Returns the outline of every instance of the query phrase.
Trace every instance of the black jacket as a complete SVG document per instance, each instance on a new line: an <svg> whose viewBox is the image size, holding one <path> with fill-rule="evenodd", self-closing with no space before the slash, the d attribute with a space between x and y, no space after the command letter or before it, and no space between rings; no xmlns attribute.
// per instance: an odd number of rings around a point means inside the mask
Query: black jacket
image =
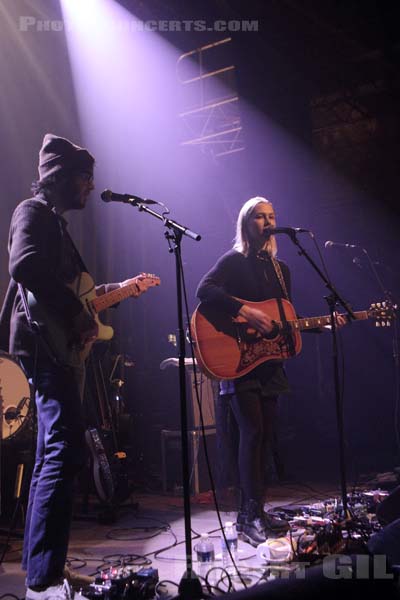
<svg viewBox="0 0 400 600"><path fill-rule="evenodd" d="M52 205L44 197L36 196L20 203L15 210L11 222L9 238L9 271L11 278L0 315L0 349L16 355L27 356L33 354L36 344L35 337L29 328L18 288L18 283L33 293L38 301L48 310L62 319L67 327L72 326L72 320L82 309L82 304L72 291L66 284L77 276L79 272L86 269L66 230L66 221L56 213Z"/></svg>

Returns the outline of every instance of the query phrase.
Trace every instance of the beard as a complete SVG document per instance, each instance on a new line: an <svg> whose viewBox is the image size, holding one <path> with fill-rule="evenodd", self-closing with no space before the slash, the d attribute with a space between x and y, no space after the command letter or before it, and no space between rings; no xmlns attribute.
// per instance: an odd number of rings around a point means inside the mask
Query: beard
<svg viewBox="0 0 400 600"><path fill-rule="evenodd" d="M63 185L60 191L60 195L62 196L64 205L66 208L66 210L82 210L85 208L88 195L84 190L84 187L73 179L67 179Z"/></svg>

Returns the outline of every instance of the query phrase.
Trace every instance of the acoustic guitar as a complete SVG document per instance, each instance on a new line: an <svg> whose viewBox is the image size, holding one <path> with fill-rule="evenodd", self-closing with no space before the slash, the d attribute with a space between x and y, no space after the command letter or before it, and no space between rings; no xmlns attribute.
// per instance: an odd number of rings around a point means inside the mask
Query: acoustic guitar
<svg viewBox="0 0 400 600"><path fill-rule="evenodd" d="M298 318L292 304L286 299L273 299L260 302L253 302L237 299L242 303L265 312L275 321L278 327L278 333L273 337L264 337L247 323L243 317L233 318L206 303L201 303L194 312L191 321L191 329L194 342L194 350L199 366L209 377L219 379L235 379L248 373L265 361L276 360L284 360L299 354L302 347L300 331L323 327L330 324L330 316ZM377 326L389 326L394 313L393 307L386 302L371 304L370 310L354 312L355 320L375 319Z"/></svg>

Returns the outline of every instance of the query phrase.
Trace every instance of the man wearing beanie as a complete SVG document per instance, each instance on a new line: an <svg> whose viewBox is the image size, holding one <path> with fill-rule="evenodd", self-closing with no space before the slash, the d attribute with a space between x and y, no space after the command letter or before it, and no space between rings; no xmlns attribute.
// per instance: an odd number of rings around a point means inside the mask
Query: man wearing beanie
<svg viewBox="0 0 400 600"><path fill-rule="evenodd" d="M83 465L85 455L84 438L84 422L81 413L81 398L82 368L70 367L57 361L43 335L37 335L29 325L30 312L25 303L26 292L30 292L47 313L57 318L62 327L81 345L94 340L97 334L97 325L70 287L86 268L69 235L63 214L70 209L83 209L93 188L94 158L88 151L63 138L46 133L39 154L39 179L33 186L34 197L20 203L13 214L9 237L9 270L11 279L0 317L0 347L17 357L35 388L38 422L36 460L33 472L26 521L22 566L26 570L27 600L69 599L71 592L67 581L63 579L72 513L72 494L74 477ZM101 286L102 293L129 282Z"/></svg>

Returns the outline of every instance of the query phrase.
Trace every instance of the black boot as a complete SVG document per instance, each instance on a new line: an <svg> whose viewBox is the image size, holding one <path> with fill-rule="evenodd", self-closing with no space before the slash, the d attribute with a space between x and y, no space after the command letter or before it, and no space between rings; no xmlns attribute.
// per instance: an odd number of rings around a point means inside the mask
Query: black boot
<svg viewBox="0 0 400 600"><path fill-rule="evenodd" d="M246 512L244 522L242 525L241 534L241 538L255 547L261 543L266 541L266 537L262 515L262 507L261 503L254 500L250 500L245 503Z"/></svg>
<svg viewBox="0 0 400 600"><path fill-rule="evenodd" d="M262 517L263 522L265 530L267 537L281 536L286 534L286 532L290 529L290 525L288 521L272 514L263 512Z"/></svg>
<svg viewBox="0 0 400 600"><path fill-rule="evenodd" d="M246 521L247 515L247 504L244 499L244 495L241 489L240 492L240 507L237 516L236 525L236 529L239 534L243 531L243 527Z"/></svg>
<svg viewBox="0 0 400 600"><path fill-rule="evenodd" d="M239 534L243 531L243 526L245 525L247 516L247 511L243 508L245 507L241 507L238 512L237 516L236 525L236 529Z"/></svg>

